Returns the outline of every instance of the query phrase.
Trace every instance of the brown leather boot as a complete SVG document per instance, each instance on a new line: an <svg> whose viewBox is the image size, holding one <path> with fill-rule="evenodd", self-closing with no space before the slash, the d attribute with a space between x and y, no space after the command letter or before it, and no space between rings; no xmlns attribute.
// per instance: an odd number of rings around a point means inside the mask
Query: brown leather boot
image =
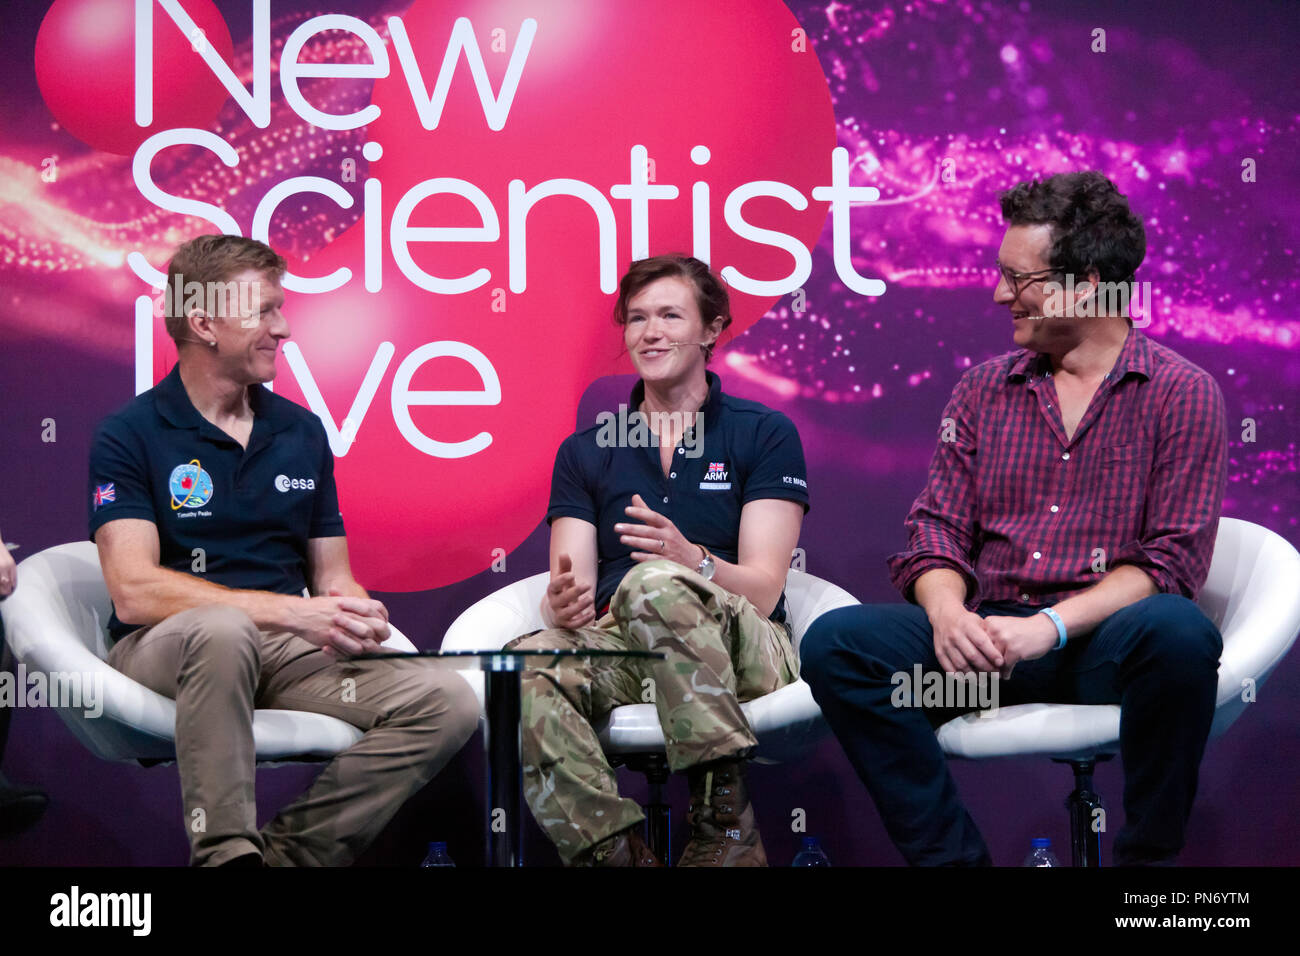
<svg viewBox="0 0 1300 956"><path fill-rule="evenodd" d="M724 760L692 768L687 771L691 792L691 800L688 817L692 827L692 836L677 865L685 867L719 866L730 867L752 866L759 867L767 866L767 860L745 784L743 760Z"/></svg>
<svg viewBox="0 0 1300 956"><path fill-rule="evenodd" d="M640 834L641 825L637 824L614 835L596 844L583 853L572 865L594 867L662 867L663 865L645 843Z"/></svg>

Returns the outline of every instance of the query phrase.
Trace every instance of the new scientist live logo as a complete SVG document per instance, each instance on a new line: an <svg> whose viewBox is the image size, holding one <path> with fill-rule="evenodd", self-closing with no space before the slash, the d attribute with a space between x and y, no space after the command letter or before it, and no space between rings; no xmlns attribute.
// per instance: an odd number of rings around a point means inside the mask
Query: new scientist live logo
<svg viewBox="0 0 1300 956"><path fill-rule="evenodd" d="M272 38L269 4L255 0L246 87L210 43L185 48L192 68L219 79L240 115L229 140L190 126L153 132L136 149L131 173L138 191L161 209L210 223L187 229L245 234L283 246L294 225L337 206L360 218L309 257L290 260L285 313L292 331L274 389L317 412L330 437L355 566L371 588L412 591L450 583L489 567L495 548L514 549L544 515L554 452L574 424L578 397L599 375L631 371L609 314L618 276L632 258L679 249L709 261L731 285L737 335L809 278L812 248L830 213L835 267L842 285L860 295L880 295L885 284L853 271L849 206L878 198L875 188L851 182L848 153L835 147L835 124L826 80L812 45L781 0L663 0L641 4L569 0L421 1L380 23L336 11L287 25ZM157 0L152 28L139 0L134 39L133 124L152 123L149 43L187 41L197 27L177 0ZM170 347L146 289L136 301L137 389L146 388L164 372ZM165 179L154 159L177 150L210 180ZM164 266L135 252L127 263L148 289L162 289ZM239 219L216 199L242 190Z"/></svg>

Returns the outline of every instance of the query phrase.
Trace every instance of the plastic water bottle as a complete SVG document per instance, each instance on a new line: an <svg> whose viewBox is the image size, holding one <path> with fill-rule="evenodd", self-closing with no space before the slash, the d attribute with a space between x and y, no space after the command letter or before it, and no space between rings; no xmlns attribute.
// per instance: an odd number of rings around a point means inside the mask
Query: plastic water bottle
<svg viewBox="0 0 1300 956"><path fill-rule="evenodd" d="M454 862L447 852L446 842L429 842L428 847L428 854L420 865L422 868L429 867L455 867Z"/></svg>
<svg viewBox="0 0 1300 956"><path fill-rule="evenodd" d="M803 837L801 851L793 858L792 867L831 867L831 863L821 847L817 837Z"/></svg>
<svg viewBox="0 0 1300 956"><path fill-rule="evenodd" d="M1032 848L1023 865L1027 867L1061 867L1060 863L1051 850L1051 842L1049 838L1039 837L1032 840Z"/></svg>

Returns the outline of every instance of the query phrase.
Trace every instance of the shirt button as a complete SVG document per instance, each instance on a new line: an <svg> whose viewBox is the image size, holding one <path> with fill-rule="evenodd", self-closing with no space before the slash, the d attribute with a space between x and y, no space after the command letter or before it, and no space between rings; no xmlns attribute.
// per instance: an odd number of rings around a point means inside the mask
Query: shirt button
<svg viewBox="0 0 1300 956"><path fill-rule="evenodd" d="M1035 560L1040 559L1042 555L1040 551L1035 551L1032 556Z"/></svg>
<svg viewBox="0 0 1300 956"><path fill-rule="evenodd" d="M1069 460L1070 458L1070 452L1066 452L1062 454L1062 460Z"/></svg>
<svg viewBox="0 0 1300 956"><path fill-rule="evenodd" d="M676 472L671 472L670 474L670 478L676 478L677 476Z"/></svg>
<svg viewBox="0 0 1300 956"><path fill-rule="evenodd" d="M1059 512L1059 506L1055 505L1050 506L1050 510L1053 514Z"/></svg>
<svg viewBox="0 0 1300 956"><path fill-rule="evenodd" d="M684 454L684 448L680 447L678 449L678 454Z"/></svg>
<svg viewBox="0 0 1300 956"><path fill-rule="evenodd" d="M667 495L662 498L663 503L668 503L669 499Z"/></svg>
<svg viewBox="0 0 1300 956"><path fill-rule="evenodd" d="M1030 594L1021 592L1020 599L1026 602L1030 600Z"/></svg>

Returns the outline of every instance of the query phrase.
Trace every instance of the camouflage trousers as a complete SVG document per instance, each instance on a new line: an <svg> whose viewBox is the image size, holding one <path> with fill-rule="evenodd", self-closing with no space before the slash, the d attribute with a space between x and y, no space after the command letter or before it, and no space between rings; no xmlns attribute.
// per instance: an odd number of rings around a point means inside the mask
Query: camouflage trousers
<svg viewBox="0 0 1300 956"><path fill-rule="evenodd" d="M604 753L593 724L618 705L654 701L664 733L669 766L674 772L717 759L748 755L758 744L738 703L778 690L799 676L788 627L765 618L746 598L731 593L675 562L655 559L636 566L624 577L611 601L609 612L588 628L542 630L513 640L507 648L645 650L664 653L665 660L563 661L522 674L522 746L525 800L566 863L594 844L645 819L639 804L619 795L615 773Z"/></svg>

